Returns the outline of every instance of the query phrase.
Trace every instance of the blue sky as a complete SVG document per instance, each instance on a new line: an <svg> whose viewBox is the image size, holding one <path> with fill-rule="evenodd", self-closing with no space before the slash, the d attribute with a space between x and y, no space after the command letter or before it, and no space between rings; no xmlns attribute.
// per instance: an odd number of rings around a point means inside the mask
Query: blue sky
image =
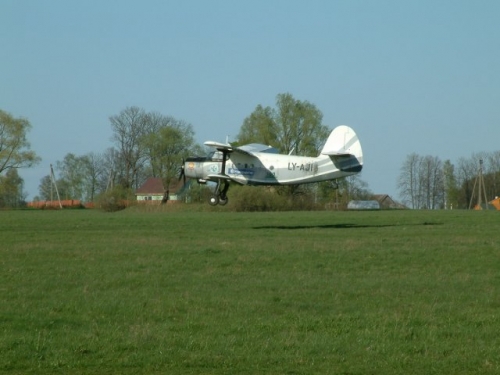
<svg viewBox="0 0 500 375"><path fill-rule="evenodd" d="M387 193L398 199L396 183L402 163L410 153L436 156L456 163L460 157L470 157L474 152L500 150L500 1L429 1L283 0L137 1L3 0L0 6L0 108L15 116L28 118L34 128L29 134L32 148L43 160L37 167L20 171L30 199L37 195L40 179L50 172L49 166L71 152L77 155L103 151L112 146L109 117L132 105L192 123L197 141L235 139L244 119L259 105L275 107L276 94L289 92L297 99L312 102L323 114L323 122L330 127L346 124L354 128L362 142L365 163L362 178L374 193Z"/></svg>

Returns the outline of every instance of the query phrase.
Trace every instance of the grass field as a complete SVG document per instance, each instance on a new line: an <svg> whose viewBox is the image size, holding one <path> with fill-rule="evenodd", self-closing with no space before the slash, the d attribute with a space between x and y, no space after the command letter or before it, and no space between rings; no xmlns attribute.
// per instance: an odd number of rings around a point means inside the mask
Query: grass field
<svg viewBox="0 0 500 375"><path fill-rule="evenodd" d="M0 372L27 374L152 374L499 374L500 370L500 218L499 212L442 211L238 213L230 212L144 212L133 208L117 213L105 213L95 210L39 211L0 211Z"/></svg>

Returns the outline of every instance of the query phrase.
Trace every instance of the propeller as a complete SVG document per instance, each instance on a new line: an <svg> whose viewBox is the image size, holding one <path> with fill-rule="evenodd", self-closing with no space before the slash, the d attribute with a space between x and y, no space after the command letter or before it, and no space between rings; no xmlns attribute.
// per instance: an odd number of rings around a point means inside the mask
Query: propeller
<svg viewBox="0 0 500 375"><path fill-rule="evenodd" d="M180 168L179 176L178 180L180 181L182 177L183 181L183 185L187 184L186 183L185 168L185 161L183 157L182 160L182 164Z"/></svg>

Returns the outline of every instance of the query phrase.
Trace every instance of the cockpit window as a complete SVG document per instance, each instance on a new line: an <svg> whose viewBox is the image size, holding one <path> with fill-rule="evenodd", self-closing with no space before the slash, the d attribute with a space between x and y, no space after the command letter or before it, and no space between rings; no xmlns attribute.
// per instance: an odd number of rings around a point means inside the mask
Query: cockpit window
<svg viewBox="0 0 500 375"><path fill-rule="evenodd" d="M219 151L214 151L208 154L208 159L212 161L222 161L223 159L223 153ZM229 159L229 155L226 155L226 160Z"/></svg>

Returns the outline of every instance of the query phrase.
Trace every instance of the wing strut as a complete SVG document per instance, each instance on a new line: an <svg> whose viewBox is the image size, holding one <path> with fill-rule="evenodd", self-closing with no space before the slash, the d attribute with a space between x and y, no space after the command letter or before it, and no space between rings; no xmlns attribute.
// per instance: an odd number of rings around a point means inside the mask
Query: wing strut
<svg viewBox="0 0 500 375"><path fill-rule="evenodd" d="M221 174L225 175L226 163L228 153L229 153L227 149L223 149L225 150L222 150L223 158L222 163Z"/></svg>
<svg viewBox="0 0 500 375"><path fill-rule="evenodd" d="M230 184L228 179L217 178L217 185L214 194L210 197L209 201L210 205L214 206L218 204L221 205L226 205L228 201L227 192L229 188ZM227 155L231 152L227 149L219 149L222 153L223 161L222 159L221 174L223 176L225 176L226 165ZM224 186L221 188L222 182L224 182Z"/></svg>

